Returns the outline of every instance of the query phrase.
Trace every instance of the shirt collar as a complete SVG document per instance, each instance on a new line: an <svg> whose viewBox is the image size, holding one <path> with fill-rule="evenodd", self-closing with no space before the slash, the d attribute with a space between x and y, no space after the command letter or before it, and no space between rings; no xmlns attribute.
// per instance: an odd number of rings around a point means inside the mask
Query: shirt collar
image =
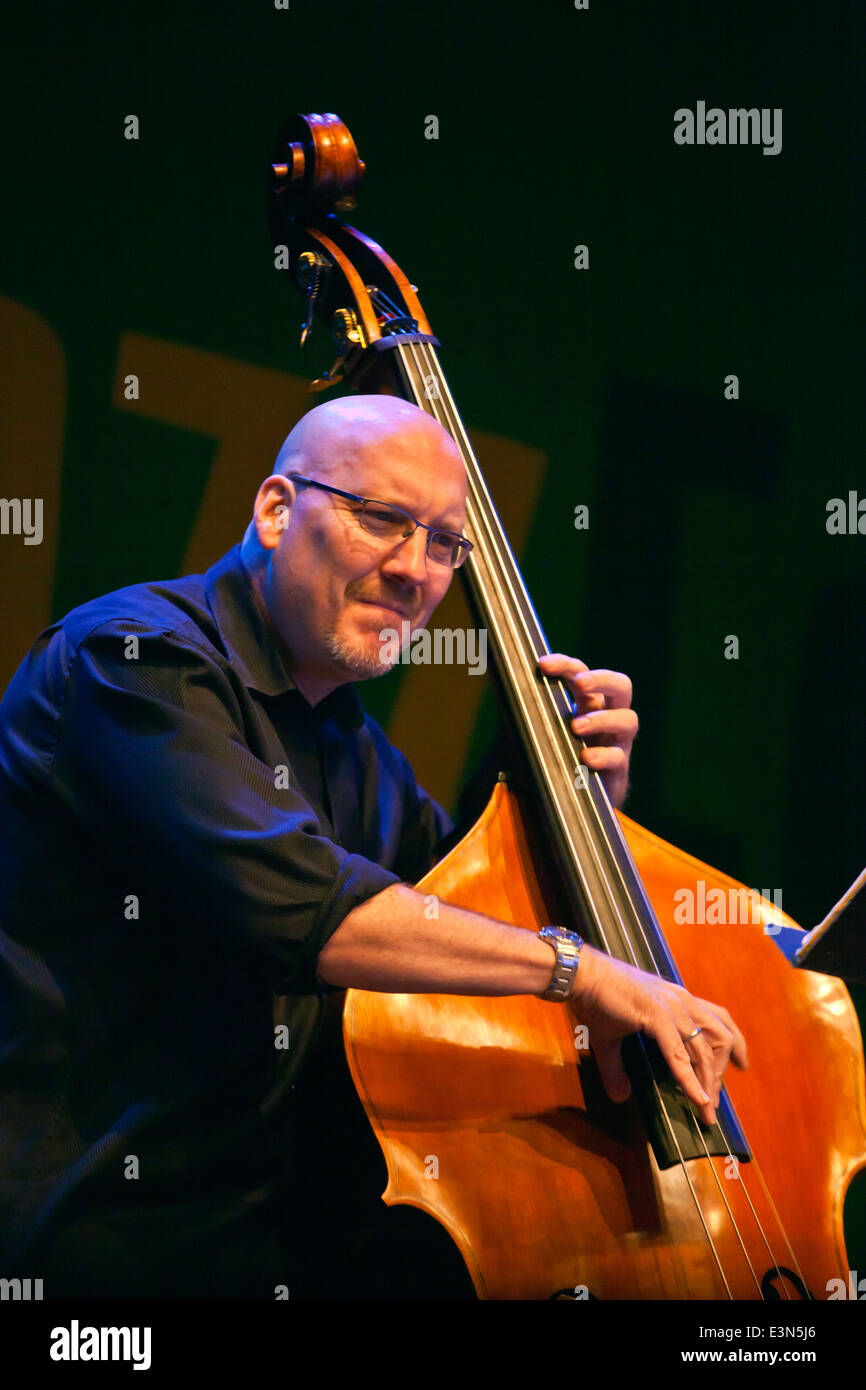
<svg viewBox="0 0 866 1390"><path fill-rule="evenodd" d="M298 699L308 704L287 671L271 629L255 595L252 580L241 556L241 545L239 542L208 570L205 576L205 593L229 661L247 688L269 696L279 696L293 691ZM339 687L312 709L316 721L335 715L342 721L356 725L364 718L355 686L350 683Z"/></svg>

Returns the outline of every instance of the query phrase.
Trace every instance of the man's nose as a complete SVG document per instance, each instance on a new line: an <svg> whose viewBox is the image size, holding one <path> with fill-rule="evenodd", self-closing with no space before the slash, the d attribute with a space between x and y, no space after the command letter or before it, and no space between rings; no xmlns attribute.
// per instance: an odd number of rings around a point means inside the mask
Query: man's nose
<svg viewBox="0 0 866 1390"><path fill-rule="evenodd" d="M421 586L428 579L427 532L419 526L409 537L399 542L389 554L381 567L384 573L393 578L402 577L405 582Z"/></svg>

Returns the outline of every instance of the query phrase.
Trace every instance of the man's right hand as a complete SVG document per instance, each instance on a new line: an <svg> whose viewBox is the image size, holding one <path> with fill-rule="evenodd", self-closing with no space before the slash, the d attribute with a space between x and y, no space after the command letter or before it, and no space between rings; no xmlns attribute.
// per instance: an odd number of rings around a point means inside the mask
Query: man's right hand
<svg viewBox="0 0 866 1390"><path fill-rule="evenodd" d="M621 1056L622 1038L639 1031L655 1039L675 1079L689 1099L695 1103L705 1124L713 1125L724 1073L730 1059L742 1069L748 1066L745 1039L726 1008L692 995L684 988L610 957L584 944L569 1003L580 1022L585 1024L606 1092L613 1101L627 1100L631 1089ZM701 1031L689 1038L697 1027Z"/></svg>

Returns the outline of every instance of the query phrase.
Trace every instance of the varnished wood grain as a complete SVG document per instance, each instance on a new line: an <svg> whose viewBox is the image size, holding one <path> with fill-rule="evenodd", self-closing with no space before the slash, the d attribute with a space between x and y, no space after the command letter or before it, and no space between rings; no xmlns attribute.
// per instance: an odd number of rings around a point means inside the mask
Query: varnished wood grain
<svg viewBox="0 0 866 1390"><path fill-rule="evenodd" d="M482 1299L546 1299L559 1289L584 1285L599 1299L759 1299L761 1278L773 1264L800 1270L813 1296L824 1298L828 1279L848 1276L842 1222L843 1195L854 1172L866 1164L866 1102L862 1043L846 987L830 977L794 971L759 922L739 925L676 925L673 893L701 879L710 887L739 888L733 881L621 817L625 834L685 983L693 993L728 1007L748 1038L751 1066L745 1074L728 1067L728 1090L756 1158L736 1175L726 1158L702 1159L662 1172L657 1167L632 1103L616 1108L601 1095L592 1059L576 1051L572 1009L526 996L491 998L347 992L344 1028L350 1070L389 1166L386 1203L407 1203L428 1211L451 1232ZM548 920L515 796L500 782L483 816L466 837L417 887L427 894L535 930ZM762 920L797 925L764 901Z"/></svg>

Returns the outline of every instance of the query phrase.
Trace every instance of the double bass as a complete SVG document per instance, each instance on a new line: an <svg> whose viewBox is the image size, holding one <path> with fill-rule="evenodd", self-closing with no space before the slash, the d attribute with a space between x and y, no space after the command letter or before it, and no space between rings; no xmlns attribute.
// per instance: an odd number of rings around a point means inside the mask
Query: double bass
<svg viewBox="0 0 866 1390"><path fill-rule="evenodd" d="M598 950L730 1006L748 1041L751 1067L727 1080L712 1127L698 1119L649 1038L635 1034L623 1044L633 1097L616 1105L604 1094L584 1030L570 1004L551 1004L532 996L476 997L347 991L342 1016L350 1074L388 1166L384 1203L415 1206L441 1223L459 1250L479 1299L825 1299L831 1280L848 1280L842 1209L850 1179L866 1165L866 1092L862 1041L851 999L839 979L794 969L773 940L780 926L800 931L789 916L729 878L612 810L599 776L580 762L581 742L569 727L574 705L563 684L538 674L547 643L440 365L436 340L413 285L384 249L341 217L355 205L364 167L346 125L333 113L293 117L279 132L269 172L270 233L307 299L306 335L316 314L330 322L337 344L337 362L313 384L397 393L437 418L462 451L468 482L467 527L475 551L459 572L475 619L487 632L497 691L515 755L476 822L416 887L425 894L533 931L553 921L577 930ZM707 898L751 905L744 922L717 931L678 920L677 893L702 881Z"/></svg>

